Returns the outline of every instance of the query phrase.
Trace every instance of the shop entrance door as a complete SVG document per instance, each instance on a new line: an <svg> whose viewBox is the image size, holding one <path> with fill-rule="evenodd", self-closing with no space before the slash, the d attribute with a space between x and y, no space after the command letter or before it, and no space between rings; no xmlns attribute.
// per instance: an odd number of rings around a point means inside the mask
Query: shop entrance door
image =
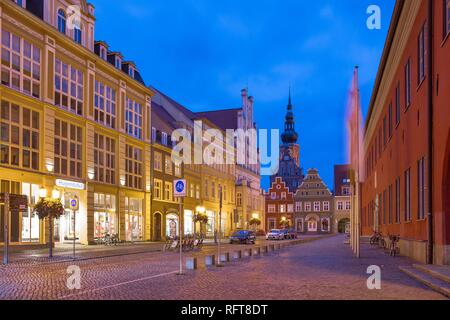
<svg viewBox="0 0 450 320"><path fill-rule="evenodd" d="M162 221L162 217L160 213L156 213L154 217L154 241L161 241L161 231Z"/></svg>

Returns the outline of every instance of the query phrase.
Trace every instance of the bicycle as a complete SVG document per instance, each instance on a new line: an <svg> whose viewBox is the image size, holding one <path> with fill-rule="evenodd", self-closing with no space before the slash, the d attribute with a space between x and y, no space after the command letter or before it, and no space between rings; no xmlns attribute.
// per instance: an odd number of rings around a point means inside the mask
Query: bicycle
<svg viewBox="0 0 450 320"><path fill-rule="evenodd" d="M400 249L398 246L398 244L400 240L400 236L398 235L389 235L390 241L389 250L390 252L390 256L394 257L398 254L399 254Z"/></svg>

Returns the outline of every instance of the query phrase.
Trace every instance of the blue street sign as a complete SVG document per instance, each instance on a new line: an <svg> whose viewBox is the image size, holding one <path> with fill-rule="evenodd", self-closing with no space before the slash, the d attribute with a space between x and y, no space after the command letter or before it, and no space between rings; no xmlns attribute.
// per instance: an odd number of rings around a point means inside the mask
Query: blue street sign
<svg viewBox="0 0 450 320"><path fill-rule="evenodd" d="M174 197L185 197L186 195L186 180L182 180L175 180L174 183Z"/></svg>

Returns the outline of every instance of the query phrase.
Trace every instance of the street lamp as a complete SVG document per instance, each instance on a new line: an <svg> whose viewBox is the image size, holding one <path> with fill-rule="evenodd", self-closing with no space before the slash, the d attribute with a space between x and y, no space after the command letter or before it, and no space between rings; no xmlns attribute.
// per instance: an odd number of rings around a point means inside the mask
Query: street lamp
<svg viewBox="0 0 450 320"><path fill-rule="evenodd" d="M39 190L39 197L42 198L46 198L47 196L47 189L43 187L42 186Z"/></svg>
<svg viewBox="0 0 450 320"><path fill-rule="evenodd" d="M206 211L205 207L201 206L197 206L195 210L196 210L196 215L197 217L200 213L201 214L203 215ZM196 239L196 226L197 222L194 221L194 239Z"/></svg>
<svg viewBox="0 0 450 320"><path fill-rule="evenodd" d="M53 189L52 192L52 198L55 200L60 199L61 195L61 192L57 189Z"/></svg>

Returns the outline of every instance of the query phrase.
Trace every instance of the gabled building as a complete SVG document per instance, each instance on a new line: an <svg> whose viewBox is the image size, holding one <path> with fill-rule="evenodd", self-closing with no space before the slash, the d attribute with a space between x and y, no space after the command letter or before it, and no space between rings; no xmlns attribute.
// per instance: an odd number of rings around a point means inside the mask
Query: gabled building
<svg viewBox="0 0 450 320"><path fill-rule="evenodd" d="M350 172L351 168L350 165L335 165L334 168L334 212L333 231L335 232L344 233L350 222L351 198Z"/></svg>
<svg viewBox="0 0 450 320"><path fill-rule="evenodd" d="M313 234L328 234L333 232L333 228L334 202L333 195L326 185L320 177L318 171L315 169L310 169L308 172L299 188L298 188L294 197L295 205L295 213L294 217L295 221L295 228L298 233Z"/></svg>
<svg viewBox="0 0 450 320"><path fill-rule="evenodd" d="M294 195L285 184L281 177L277 177L268 190L265 195L266 223L266 231L273 229L282 229L288 226L294 227Z"/></svg>

